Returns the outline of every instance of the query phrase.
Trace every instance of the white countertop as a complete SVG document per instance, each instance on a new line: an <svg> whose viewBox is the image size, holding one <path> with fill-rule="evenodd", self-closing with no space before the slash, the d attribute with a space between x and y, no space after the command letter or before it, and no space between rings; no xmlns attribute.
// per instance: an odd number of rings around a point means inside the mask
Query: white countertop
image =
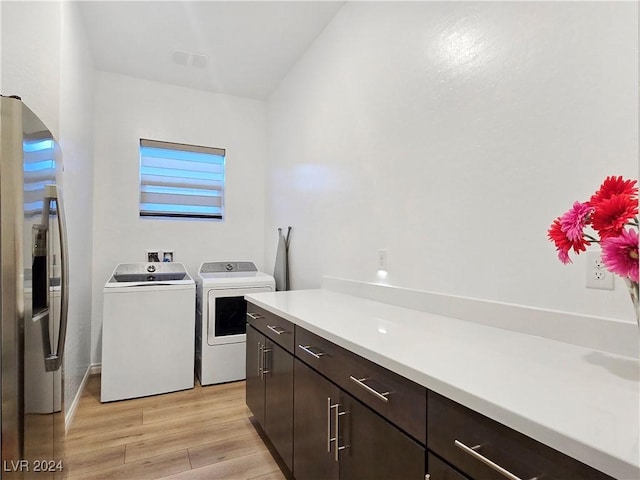
<svg viewBox="0 0 640 480"><path fill-rule="evenodd" d="M376 363L612 476L621 480L636 480L640 478L639 441L640 417L640 360L529 335L319 289L251 294L245 297L253 303Z"/></svg>

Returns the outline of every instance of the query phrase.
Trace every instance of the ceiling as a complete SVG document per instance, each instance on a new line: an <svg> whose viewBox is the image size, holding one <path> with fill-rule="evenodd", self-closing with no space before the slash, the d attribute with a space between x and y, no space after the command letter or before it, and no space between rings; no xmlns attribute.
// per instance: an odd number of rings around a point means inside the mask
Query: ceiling
<svg viewBox="0 0 640 480"><path fill-rule="evenodd" d="M321 1L133 1L85 1L80 3L95 67L99 70L117 73L148 80L221 93L265 100L339 10L345 2Z"/></svg>

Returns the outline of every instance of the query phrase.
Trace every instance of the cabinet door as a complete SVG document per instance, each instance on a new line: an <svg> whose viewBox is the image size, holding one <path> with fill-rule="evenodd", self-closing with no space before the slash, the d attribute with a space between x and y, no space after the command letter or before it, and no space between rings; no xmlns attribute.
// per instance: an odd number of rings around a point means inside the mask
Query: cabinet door
<svg viewBox="0 0 640 480"><path fill-rule="evenodd" d="M354 398L342 390L341 395L341 410L346 414L340 417L338 428L339 445L347 448L340 451L340 480L388 480L392 479L413 480L423 480L425 476L426 451L421 445Z"/></svg>
<svg viewBox="0 0 640 480"><path fill-rule="evenodd" d="M268 339L266 339L266 346L264 351L263 376L266 380L265 405L265 420L264 429L267 435L291 472L293 465L293 356L281 347Z"/></svg>
<svg viewBox="0 0 640 480"><path fill-rule="evenodd" d="M339 464L335 459L335 442L330 441L335 431L334 414L335 409L330 406L338 404L340 392L337 387L301 361L296 359L294 373L295 377L294 398L294 475L297 480L338 480L339 474Z"/></svg>
<svg viewBox="0 0 640 480"><path fill-rule="evenodd" d="M428 472L429 476L427 478L430 480L469 480L468 478L460 473L452 467L442 461L431 453L428 453L428 458L427 462L428 466Z"/></svg>
<svg viewBox="0 0 640 480"><path fill-rule="evenodd" d="M265 424L265 379L262 373L263 351L265 340L264 336L260 334L252 327L247 324L246 339L246 403L252 412L258 423L264 428Z"/></svg>

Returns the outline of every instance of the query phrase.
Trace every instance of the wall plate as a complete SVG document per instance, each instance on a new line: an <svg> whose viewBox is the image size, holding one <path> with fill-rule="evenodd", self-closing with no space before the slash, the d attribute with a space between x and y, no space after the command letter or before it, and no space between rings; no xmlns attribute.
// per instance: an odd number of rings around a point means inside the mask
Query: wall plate
<svg viewBox="0 0 640 480"><path fill-rule="evenodd" d="M146 250L146 254L145 261L148 262L161 262L160 257L161 259L162 252L156 249L148 249L150 250Z"/></svg>
<svg viewBox="0 0 640 480"><path fill-rule="evenodd" d="M595 289L614 290L614 274L607 270L601 258L601 252L597 252L586 252L586 287L589 288Z"/></svg>

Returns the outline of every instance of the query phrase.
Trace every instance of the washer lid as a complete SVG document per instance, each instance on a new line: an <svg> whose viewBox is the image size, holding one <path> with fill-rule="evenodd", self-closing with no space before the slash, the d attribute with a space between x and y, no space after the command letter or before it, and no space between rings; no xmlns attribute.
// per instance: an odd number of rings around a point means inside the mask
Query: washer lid
<svg viewBox="0 0 640 480"><path fill-rule="evenodd" d="M120 264L116 267L112 275L105 286L106 287L138 286L155 285L176 285L193 283L193 281L186 271L186 269L183 264L175 262L141 262L137 263Z"/></svg>

